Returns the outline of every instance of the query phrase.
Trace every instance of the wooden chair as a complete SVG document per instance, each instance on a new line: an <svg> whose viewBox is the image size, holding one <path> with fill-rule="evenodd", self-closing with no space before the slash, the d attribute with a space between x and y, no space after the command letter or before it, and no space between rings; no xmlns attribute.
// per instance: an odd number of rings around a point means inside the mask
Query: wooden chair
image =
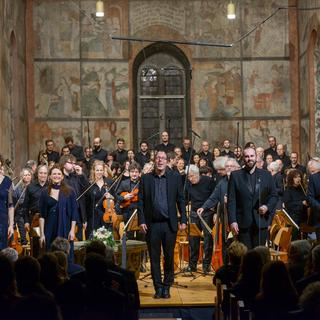
<svg viewBox="0 0 320 320"><path fill-rule="evenodd" d="M221 281L220 279L216 279L216 290L215 307L215 320L221 320L222 318L222 312L221 308L223 296L222 286Z"/></svg>

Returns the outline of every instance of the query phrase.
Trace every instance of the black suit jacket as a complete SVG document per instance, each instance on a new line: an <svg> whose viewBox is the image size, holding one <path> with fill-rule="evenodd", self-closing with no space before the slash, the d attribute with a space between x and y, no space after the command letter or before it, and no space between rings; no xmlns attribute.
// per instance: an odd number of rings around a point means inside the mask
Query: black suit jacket
<svg viewBox="0 0 320 320"><path fill-rule="evenodd" d="M187 223L187 220L185 212L185 202L183 192L183 187L181 177L176 171L172 170L167 170L166 173L167 190L168 208L169 221L172 231L176 232L178 228L177 206L181 216L181 223ZM155 173L148 173L150 174L143 175L139 187L139 195L138 210L139 224L145 224L150 225L152 222L152 217L154 200L155 192Z"/></svg>
<svg viewBox="0 0 320 320"><path fill-rule="evenodd" d="M311 222L311 224L316 226L319 227L320 225L320 172L319 172L309 176L309 181L308 185L307 198L310 205L312 209Z"/></svg>
<svg viewBox="0 0 320 320"><path fill-rule="evenodd" d="M228 206L229 224L236 222L238 223L239 228L249 228L255 220L256 225L265 228L270 225L272 213L277 202L278 198L274 182L270 173L264 170L256 168L256 181L254 190L252 189L249 174L243 169L232 172L230 178L228 188ZM258 208L265 204L268 208L268 213L262 216L258 212Z"/></svg>

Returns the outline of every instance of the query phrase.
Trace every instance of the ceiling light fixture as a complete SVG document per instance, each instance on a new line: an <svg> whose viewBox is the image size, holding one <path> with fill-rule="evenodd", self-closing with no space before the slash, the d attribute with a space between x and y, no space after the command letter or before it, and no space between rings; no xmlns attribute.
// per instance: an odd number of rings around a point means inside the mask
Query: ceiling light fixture
<svg viewBox="0 0 320 320"><path fill-rule="evenodd" d="M96 17L104 17L104 4L102 0L98 0L96 3Z"/></svg>
<svg viewBox="0 0 320 320"><path fill-rule="evenodd" d="M236 18L235 10L235 6L234 3L230 2L227 7L227 18L230 20L232 20Z"/></svg>

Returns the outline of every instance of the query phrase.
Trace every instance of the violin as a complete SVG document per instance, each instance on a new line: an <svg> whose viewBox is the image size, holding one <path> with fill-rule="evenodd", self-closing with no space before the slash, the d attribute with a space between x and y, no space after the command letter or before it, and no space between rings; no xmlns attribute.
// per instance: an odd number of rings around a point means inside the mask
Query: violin
<svg viewBox="0 0 320 320"><path fill-rule="evenodd" d="M133 203L139 202L138 201L138 195L139 191L138 186L140 182L140 180L133 188L131 191L132 192L122 192L119 194L123 197L124 197L129 194L133 195L133 197L129 199L124 199L121 203L120 208L127 208Z"/></svg>
<svg viewBox="0 0 320 320"><path fill-rule="evenodd" d="M23 250L22 246L19 241L19 234L17 228L14 229L14 234L13 234L11 242L9 246L17 251L19 255L21 254Z"/></svg>
<svg viewBox="0 0 320 320"><path fill-rule="evenodd" d="M103 202L103 206L105 210L105 211L103 215L103 221L106 223L110 223L114 224L115 223L117 219L117 215L115 211L115 205L113 199L109 198L106 198Z"/></svg>

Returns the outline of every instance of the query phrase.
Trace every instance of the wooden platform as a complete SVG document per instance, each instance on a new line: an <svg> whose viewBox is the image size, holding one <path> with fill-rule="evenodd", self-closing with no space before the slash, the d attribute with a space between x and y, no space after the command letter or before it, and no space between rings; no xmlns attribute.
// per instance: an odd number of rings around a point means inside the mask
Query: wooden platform
<svg viewBox="0 0 320 320"><path fill-rule="evenodd" d="M171 295L170 299L153 299L154 291L151 276L146 278L143 280L138 280L141 308L156 307L191 307L189 306L196 307L213 306L215 301L216 291L215 287L212 283L212 275L201 276L192 281L193 277L188 277L181 275L175 276L175 283L188 286L186 288L175 286L171 287L170 291ZM140 278L145 274L141 273Z"/></svg>

